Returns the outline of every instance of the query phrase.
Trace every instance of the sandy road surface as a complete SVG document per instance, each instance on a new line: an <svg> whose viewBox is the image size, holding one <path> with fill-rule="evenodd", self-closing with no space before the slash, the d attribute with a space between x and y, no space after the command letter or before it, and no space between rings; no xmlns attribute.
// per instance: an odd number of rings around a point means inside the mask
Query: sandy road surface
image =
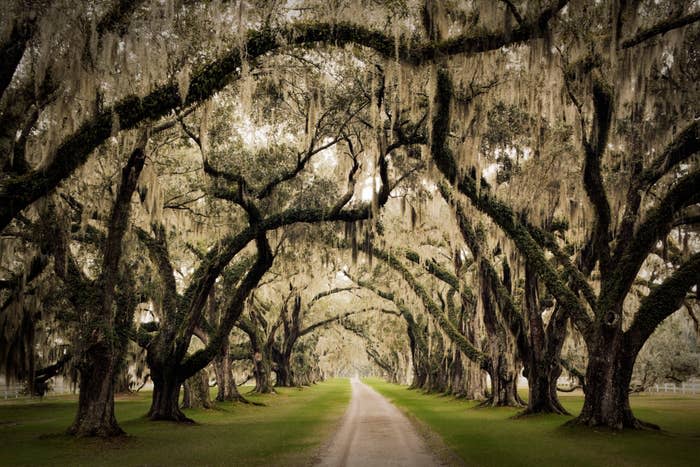
<svg viewBox="0 0 700 467"><path fill-rule="evenodd" d="M393 405L377 392L357 379L352 379L352 398L348 409L338 429L320 454L318 465L327 466L371 467L376 466L428 466L441 465L440 461L434 457L409 420Z"/></svg>

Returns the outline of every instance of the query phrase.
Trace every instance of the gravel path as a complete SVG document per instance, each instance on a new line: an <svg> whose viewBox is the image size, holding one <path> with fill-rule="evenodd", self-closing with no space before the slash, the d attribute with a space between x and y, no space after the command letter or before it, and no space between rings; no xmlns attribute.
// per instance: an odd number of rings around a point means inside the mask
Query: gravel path
<svg viewBox="0 0 700 467"><path fill-rule="evenodd" d="M352 387L352 396L350 404L338 429L321 452L318 465L323 466L348 466L352 467L393 466L433 466L442 464L430 451L425 442L405 415L376 391L354 377L351 381Z"/></svg>

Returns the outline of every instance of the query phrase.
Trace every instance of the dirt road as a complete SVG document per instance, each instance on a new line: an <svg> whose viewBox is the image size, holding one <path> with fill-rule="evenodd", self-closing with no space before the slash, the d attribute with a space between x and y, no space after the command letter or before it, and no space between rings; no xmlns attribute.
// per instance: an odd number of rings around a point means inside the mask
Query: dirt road
<svg viewBox="0 0 700 467"><path fill-rule="evenodd" d="M338 429L322 451L317 465L328 466L370 467L375 466L432 466L441 464L429 450L426 444L409 420L393 405L377 392L357 379L352 379L352 396L350 405Z"/></svg>

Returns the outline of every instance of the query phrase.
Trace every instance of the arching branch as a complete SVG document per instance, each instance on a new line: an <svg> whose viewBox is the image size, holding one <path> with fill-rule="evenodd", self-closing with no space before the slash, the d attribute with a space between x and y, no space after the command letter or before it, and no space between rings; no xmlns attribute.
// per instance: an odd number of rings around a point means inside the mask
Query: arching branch
<svg viewBox="0 0 700 467"><path fill-rule="evenodd" d="M654 288L649 295L643 298L637 313L625 336L627 344L634 351L638 351L654 331L659 324L683 305L687 293L693 286L700 287L700 253L695 253L689 260L684 263L668 278L660 285Z"/></svg>
<svg viewBox="0 0 700 467"><path fill-rule="evenodd" d="M449 72L445 69L439 69L437 76L437 89L433 113L434 117L431 153L437 167L447 180L463 194L467 196L475 207L490 217L516 245L521 253L537 270L551 294L565 307L570 311L581 333L585 335L589 332L592 321L581 302L546 259L543 250L531 236L526 226L521 223L510 207L490 194L487 187L482 185L478 191L476 181L471 175L463 174L459 171L454 157L447 143L447 139L450 120L450 111L453 89Z"/></svg>
<svg viewBox="0 0 700 467"><path fill-rule="evenodd" d="M641 30L631 37L623 41L620 45L622 49L630 48L640 44L656 36L685 26L700 21L700 11L677 18L669 19L658 23L650 27Z"/></svg>
<svg viewBox="0 0 700 467"><path fill-rule="evenodd" d="M133 129L145 121L159 119L175 108L192 106L209 98L239 75L242 60L239 50L245 50L248 59L254 59L280 48L319 43L341 46L351 43L369 48L389 59L396 55L396 39L381 32L350 23L299 23L285 28L254 31L249 32L243 48L235 47L227 54L193 74L185 102L182 102L176 83L160 86L145 97L131 96L104 110L85 123L73 134L63 141L51 158L52 162L38 171L0 181L0 230L4 229L17 213L53 189L86 161L93 150L111 136L114 116L118 116L121 129ZM567 4L569 0L559 0L531 20L526 21L513 31L494 33L487 32L476 36L462 35L438 43L430 42L408 46L402 39L398 48L398 58L407 63L418 65L449 55L478 53L498 49L506 45L524 42L543 35L551 18Z"/></svg>

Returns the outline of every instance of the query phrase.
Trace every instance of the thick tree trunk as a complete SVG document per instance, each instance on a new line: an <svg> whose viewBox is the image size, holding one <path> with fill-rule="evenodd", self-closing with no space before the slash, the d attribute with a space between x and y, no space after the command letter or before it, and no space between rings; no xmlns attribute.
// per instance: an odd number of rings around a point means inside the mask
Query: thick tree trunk
<svg viewBox="0 0 700 467"><path fill-rule="evenodd" d="M115 383L115 393L119 394L120 393L130 393L131 391L130 382L130 378L129 373L127 369L123 367L120 371L118 371L116 376Z"/></svg>
<svg viewBox="0 0 700 467"><path fill-rule="evenodd" d="M527 408L521 415L541 413L569 414L559 401L556 389L557 380L561 372L559 364L551 359L546 360L537 362L531 361L526 369L529 389L528 404Z"/></svg>
<svg viewBox="0 0 700 467"><path fill-rule="evenodd" d="M487 397L487 387L486 376L480 364L478 364L469 359L464 359L464 368L465 374L463 379L465 387L464 390L464 397L470 400L485 400ZM466 315L463 325L463 332L470 342L478 342L477 336L485 334L483 322L483 315L480 317L478 308L474 306L466 309L471 312Z"/></svg>
<svg viewBox="0 0 700 467"><path fill-rule="evenodd" d="M229 347L227 342L221 355L214 360L213 364L218 388L217 392L216 401L220 402L229 401L249 402L239 393L232 371Z"/></svg>
<svg viewBox="0 0 700 467"><path fill-rule="evenodd" d="M255 352L253 356L254 374L256 381L254 392L259 393L270 393L275 392L271 382L271 368L272 366L269 357L262 352Z"/></svg>
<svg viewBox="0 0 700 467"><path fill-rule="evenodd" d="M629 386L637 353L628 351L623 347L623 337L621 331L600 330L588 345L589 360L586 375L586 389L583 409L578 417L570 422L571 424L584 425L592 427L604 427L616 430L627 428L639 429L646 428L658 429L658 426L638 420L633 415L629 401Z"/></svg>
<svg viewBox="0 0 700 467"><path fill-rule="evenodd" d="M182 408L202 408L209 409L213 407L210 397L208 375L206 369L199 372L185 381L183 385L184 391Z"/></svg>
<svg viewBox="0 0 700 467"><path fill-rule="evenodd" d="M413 365L413 371L414 371L412 383L410 387L413 389L419 389L424 387L428 376L424 363L414 360Z"/></svg>
<svg viewBox="0 0 700 467"><path fill-rule="evenodd" d="M497 407L495 406L522 407L524 403L518 394L517 389L518 370L513 359L504 353L492 360L490 368L488 372L491 379L491 393L488 399L481 405Z"/></svg>
<svg viewBox="0 0 700 467"><path fill-rule="evenodd" d="M414 333L421 332L417 325L409 323L407 327L411 352L413 372L413 379L410 388L415 389L423 388L426 383L428 376L426 356L426 349L425 349L419 345L419 338L422 343L422 339Z"/></svg>
<svg viewBox="0 0 700 467"><path fill-rule="evenodd" d="M68 431L69 434L80 437L96 436L107 437L120 435L124 433L117 423L114 410L114 402L115 358L113 354L114 349L103 343L94 346L84 355L82 360L79 364L80 377L79 381L80 389L77 416Z"/></svg>
<svg viewBox="0 0 700 467"><path fill-rule="evenodd" d="M293 386L293 382L291 366L290 358L286 356L282 355L281 358L276 361L276 386L281 387L289 387Z"/></svg>
<svg viewBox="0 0 700 467"><path fill-rule="evenodd" d="M464 383L465 384L464 397L470 400L485 400L487 397L485 374L479 365L469 360L466 363Z"/></svg>
<svg viewBox="0 0 700 467"><path fill-rule="evenodd" d="M486 272L482 271L481 293L483 309L483 319L488 338L488 350L490 361L488 372L491 379L491 392L489 397L482 405L521 407L524 403L517 393L517 384L519 369L516 356L516 346L513 337L504 324L500 321L496 311L496 302L492 292L490 278Z"/></svg>
<svg viewBox="0 0 700 467"><path fill-rule="evenodd" d="M152 420L164 420L193 423L193 421L184 415L184 413L180 410L179 401L180 390L183 382L177 376L177 367L173 365L160 365L156 366L151 363L151 376L154 386L152 398L152 403L147 416Z"/></svg>
<svg viewBox="0 0 700 467"><path fill-rule="evenodd" d="M229 381L231 374L231 369L228 354L228 346L226 346L226 350L214 360L213 364L217 385L217 395L215 400L219 402L227 401L229 396Z"/></svg>
<svg viewBox="0 0 700 467"><path fill-rule="evenodd" d="M566 319L564 311L558 307L553 312L549 325L545 328L542 318L542 308L540 304L537 276L532 267L526 263L525 274L525 311L527 319L526 324L528 335L528 347L525 351L526 374L529 389L528 406L520 415L544 413L569 414L559 402L556 390L556 383L561 371L559 359L566 331Z"/></svg>
<svg viewBox="0 0 700 467"><path fill-rule="evenodd" d="M443 352L442 358L439 360L439 364L437 368L435 380L434 379L435 386L434 391L442 393L449 393L449 387L450 375L449 371L451 366L451 356ZM444 352L444 349L440 349Z"/></svg>
<svg viewBox="0 0 700 467"><path fill-rule="evenodd" d="M448 388L450 394L459 397L464 397L466 393L465 390L465 383L464 379L465 375L465 370L460 351L457 349L453 349L453 356L450 367L450 378Z"/></svg>

